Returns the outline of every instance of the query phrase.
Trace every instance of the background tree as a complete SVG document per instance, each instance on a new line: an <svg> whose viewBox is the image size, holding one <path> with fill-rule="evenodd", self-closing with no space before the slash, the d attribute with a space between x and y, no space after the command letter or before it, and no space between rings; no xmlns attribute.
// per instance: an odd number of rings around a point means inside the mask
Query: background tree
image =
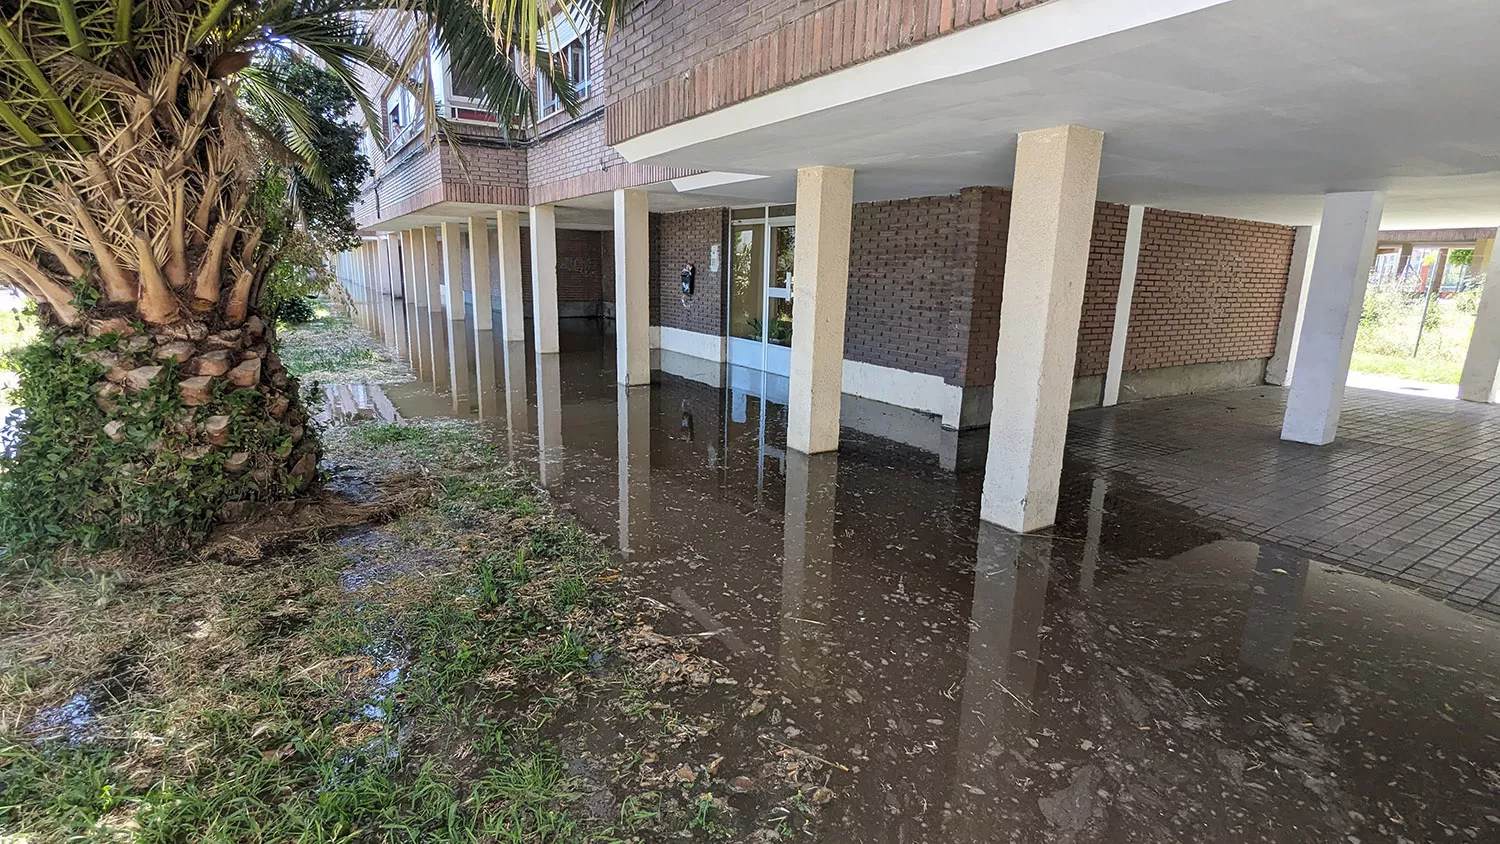
<svg viewBox="0 0 1500 844"><path fill-rule="evenodd" d="M258 314L268 272L276 265L288 226L284 196L267 167L288 162L314 183L329 184L316 137L319 127L303 98L267 60L312 57L350 89L378 139L380 123L357 78L362 66L409 86L428 104L430 135L441 130L430 96L429 39L437 41L506 125L535 115L524 73L508 60L515 34L536 30L552 6L534 2L482 8L464 0L394 0L391 6L316 0L0 0L0 273L39 304L44 331L19 357L21 417L8 426L0 466L0 533L11 547L76 543L90 547L131 542L173 547L202 534L227 507L296 495L315 482L320 451L298 392L273 352L272 329ZM577 100L558 68L544 60L536 67L553 79L572 110ZM591 20L616 8L579 2L575 13Z"/></svg>

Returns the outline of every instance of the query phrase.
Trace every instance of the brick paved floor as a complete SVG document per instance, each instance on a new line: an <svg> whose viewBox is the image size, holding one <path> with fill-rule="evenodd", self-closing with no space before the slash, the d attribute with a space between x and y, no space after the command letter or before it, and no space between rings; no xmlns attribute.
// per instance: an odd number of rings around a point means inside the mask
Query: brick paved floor
<svg viewBox="0 0 1500 844"><path fill-rule="evenodd" d="M1500 618L1500 407L1353 388L1347 390L1338 441L1324 448L1284 442L1278 439L1286 392L1273 386L1163 399L1071 414L1067 454L1101 469L1123 471L1160 496L1194 509L1206 523L1228 524L1251 539L1273 542L1345 568L1406 585L1463 608Z"/></svg>

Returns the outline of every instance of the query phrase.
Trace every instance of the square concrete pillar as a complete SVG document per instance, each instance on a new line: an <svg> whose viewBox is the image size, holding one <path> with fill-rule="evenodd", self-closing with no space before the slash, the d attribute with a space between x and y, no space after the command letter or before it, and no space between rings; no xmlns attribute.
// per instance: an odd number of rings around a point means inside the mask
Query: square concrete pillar
<svg viewBox="0 0 1500 844"><path fill-rule="evenodd" d="M1004 275L995 387L981 510L981 519L1023 533L1051 525L1055 517L1077 347L1077 336L1090 247L1103 133L1079 126L1063 126L1019 134Z"/></svg>
<svg viewBox="0 0 1500 844"><path fill-rule="evenodd" d="M499 210L497 216L499 282L503 330L501 339L505 343L525 342L523 291L522 287L520 226L518 212L510 210Z"/></svg>
<svg viewBox="0 0 1500 844"><path fill-rule="evenodd" d="M474 316L473 331L493 331L492 298L492 284L487 215L468 217L468 236Z"/></svg>
<svg viewBox="0 0 1500 844"><path fill-rule="evenodd" d="M544 488L552 488L560 478L563 455L561 412L561 390L560 357L557 353L536 355L537 382L536 386L538 469L539 481Z"/></svg>
<svg viewBox="0 0 1500 844"><path fill-rule="evenodd" d="M407 272L408 286L407 295L410 309L413 315L410 335L411 357L413 368L419 380L431 383L433 366L431 357L430 316L427 288L427 266L422 229L412 229L402 232L403 262L404 268Z"/></svg>
<svg viewBox="0 0 1500 844"><path fill-rule="evenodd" d="M423 345L420 340L421 331L419 309L419 293L421 285L415 277L418 263L416 251L416 234L409 229L398 233L400 248L408 354L407 358L414 374L421 380L425 380L423 374Z"/></svg>
<svg viewBox="0 0 1500 844"><path fill-rule="evenodd" d="M462 234L460 222L446 221L441 224L442 249L448 326L447 330L450 389L453 412L465 414L469 412L468 395L468 363L465 304L462 271Z"/></svg>
<svg viewBox="0 0 1500 844"><path fill-rule="evenodd" d="M409 362L409 351L405 302L405 277L403 273L400 239L398 233L388 233L385 237L389 267L390 309L387 318L389 323L396 359Z"/></svg>
<svg viewBox="0 0 1500 844"><path fill-rule="evenodd" d="M429 310L428 334L429 348L428 353L432 368L432 381L437 392L449 391L452 383L448 364L447 323L442 295L443 273L443 261L438 228L425 226L422 230L423 256L425 263L426 298Z"/></svg>
<svg viewBox="0 0 1500 844"><path fill-rule="evenodd" d="M541 205L530 208L530 240L532 260L533 314L536 350L540 354L551 354L559 351L556 227L555 210L552 205Z"/></svg>
<svg viewBox="0 0 1500 844"><path fill-rule="evenodd" d="M376 341L383 342L384 338L381 329L381 325L378 318L380 297L380 278L377 272L379 247L377 241L373 238L364 243L365 261L365 326L367 330Z"/></svg>
<svg viewBox="0 0 1500 844"><path fill-rule="evenodd" d="M643 189L614 190L614 237L617 382L629 386L649 385L650 381L649 321L649 222L648 195Z"/></svg>
<svg viewBox="0 0 1500 844"><path fill-rule="evenodd" d="M1296 228L1293 251L1278 329L1277 343L1272 356L1267 363L1265 379L1270 384L1288 386L1292 383L1293 367L1306 306L1307 280L1310 273L1317 236L1317 226L1305 226Z"/></svg>
<svg viewBox="0 0 1500 844"><path fill-rule="evenodd" d="M1484 265L1471 266L1471 272L1485 272L1485 276L1481 299L1462 372L1458 398L1468 401L1486 403L1500 403L1500 250L1493 248L1493 238L1485 246L1487 261ZM1480 248L1476 246L1475 255L1479 256Z"/></svg>
<svg viewBox="0 0 1500 844"><path fill-rule="evenodd" d="M798 170L796 204L796 243L793 272L793 328L790 366L787 447L806 454L836 451L838 447L854 171L846 168L818 166Z"/></svg>
<svg viewBox="0 0 1500 844"><path fill-rule="evenodd" d="M1282 439L1318 445L1331 443L1336 435L1343 397L1369 274L1377 242L1384 198L1384 192L1347 192L1326 195L1309 280L1302 326L1292 364L1294 376L1284 416Z"/></svg>

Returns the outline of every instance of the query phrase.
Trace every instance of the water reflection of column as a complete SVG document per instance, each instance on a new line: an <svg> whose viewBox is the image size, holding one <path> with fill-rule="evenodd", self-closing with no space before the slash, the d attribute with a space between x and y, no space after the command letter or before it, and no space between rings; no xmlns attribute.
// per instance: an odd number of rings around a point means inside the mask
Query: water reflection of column
<svg viewBox="0 0 1500 844"><path fill-rule="evenodd" d="M504 362L505 422L507 454L509 460L515 460L518 437L530 431L527 396L527 379L525 367L526 349L524 340L505 343Z"/></svg>
<svg viewBox="0 0 1500 844"><path fill-rule="evenodd" d="M1308 572L1308 561L1274 546L1260 545L1251 579L1245 626L1242 633L1240 659L1243 664L1278 673L1289 670L1292 645L1301 613Z"/></svg>
<svg viewBox="0 0 1500 844"><path fill-rule="evenodd" d="M1030 733L1035 725L1041 639L1052 548L1052 537L1018 534L988 522L980 522L969 641L961 703L949 813L944 823L945 840L956 842L992 841L994 819L987 815L997 807L992 796L974 796L976 787L985 795L996 794L995 776L984 774Z"/></svg>
<svg viewBox="0 0 1500 844"><path fill-rule="evenodd" d="M1080 569L1079 592L1088 596L1093 591L1100 549L1104 509L1108 488L1108 480L1103 477L1097 477L1093 480L1090 500L1085 541Z"/></svg>
<svg viewBox="0 0 1500 844"><path fill-rule="evenodd" d="M826 682L819 652L831 614L831 588L836 506L838 454L834 452L807 455L794 451L787 451L784 523L784 562L782 580L782 631L779 661L782 678L806 689L819 687Z"/></svg>
<svg viewBox="0 0 1500 844"><path fill-rule="evenodd" d="M562 453L561 399L560 394L560 362L558 353L537 354L538 472L542 486L549 488L556 482Z"/></svg>
<svg viewBox="0 0 1500 844"><path fill-rule="evenodd" d="M619 483L619 547L626 560L631 559L649 550L651 525L650 498L650 411L651 389L649 385L629 387L622 384L617 386L618 479Z"/></svg>
<svg viewBox="0 0 1500 844"><path fill-rule="evenodd" d="M476 385L478 414L481 419L489 419L499 417L499 403L497 365L494 331L490 329L481 329L475 331L476 361Z"/></svg>

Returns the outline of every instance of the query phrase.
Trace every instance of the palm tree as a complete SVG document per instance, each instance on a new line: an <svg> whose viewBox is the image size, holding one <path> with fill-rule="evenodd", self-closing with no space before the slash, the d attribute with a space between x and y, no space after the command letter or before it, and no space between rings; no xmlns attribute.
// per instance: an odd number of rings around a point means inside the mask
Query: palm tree
<svg viewBox="0 0 1500 844"><path fill-rule="evenodd" d="M272 327L257 313L260 290L288 226L285 167L296 167L315 184L321 179L312 122L277 62L317 61L350 87L378 139L381 125L359 78L372 71L407 86L428 106L428 133L440 134L426 57L435 42L508 127L535 114L524 70L508 58L514 50L532 58L546 54L545 18L557 6L535 0L493 0L489 7L462 0L0 0L0 274L38 303L44 339L20 357L24 418L10 428L0 468L0 533L13 545L169 543L203 532L226 506L296 495L314 483L321 451L296 388L273 352ZM563 8L590 23L618 18L622 4L564 0ZM577 103L560 68L539 62L571 110Z"/></svg>

